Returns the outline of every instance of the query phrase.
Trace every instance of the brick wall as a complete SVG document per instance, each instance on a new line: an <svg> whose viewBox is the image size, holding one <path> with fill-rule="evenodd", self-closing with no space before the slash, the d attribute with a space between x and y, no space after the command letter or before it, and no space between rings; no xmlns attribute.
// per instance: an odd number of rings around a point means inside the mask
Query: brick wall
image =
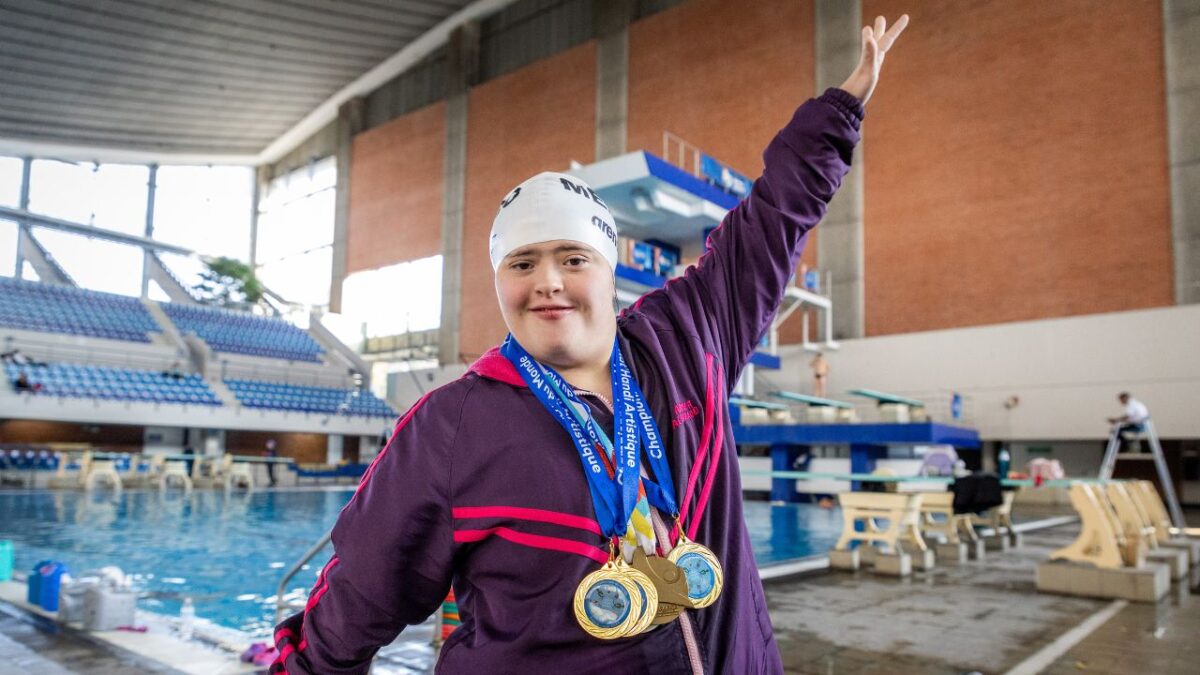
<svg viewBox="0 0 1200 675"><path fill-rule="evenodd" d="M266 441L273 438L276 442L276 451L280 457L294 458L298 463L325 463L327 458L328 436L324 434L244 431L226 431L226 450L227 454L258 456L266 455Z"/></svg>
<svg viewBox="0 0 1200 675"><path fill-rule="evenodd" d="M443 199L443 168L445 133L445 103L439 102L403 116L356 136L353 143L350 183L350 214L347 238L348 273L424 258L442 252L441 231Z"/></svg>
<svg viewBox="0 0 1200 675"><path fill-rule="evenodd" d="M469 95L467 166L463 247L463 293L460 318L460 355L469 362L502 339L506 332L494 290L493 274L486 246L491 224L501 199L518 183L544 170L565 171L573 159L587 164L594 156L596 43L589 42L473 88Z"/></svg>
<svg viewBox="0 0 1200 675"><path fill-rule="evenodd" d="M663 154L663 131L668 131L701 148L705 152L753 179L762 173L762 150L799 104L813 95L815 84L813 6L809 0L763 0L735 3L712 0L693 0L638 21L630 27L628 149ZM800 341L800 319L797 313L781 328L781 341ZM816 265L816 233L810 236L802 261Z"/></svg>
<svg viewBox="0 0 1200 675"><path fill-rule="evenodd" d="M911 14L913 23L885 65L884 80L872 101L864 129L866 324L868 334L877 335L1172 305L1172 264L1166 143L1161 4L1155 0L1102 3L1083 0L989 2L864 0L863 16Z"/></svg>
<svg viewBox="0 0 1200 675"><path fill-rule="evenodd" d="M45 444L50 443L87 443L120 451L140 451L144 443L143 428L138 426L118 425L95 425L64 422L29 420L8 420L0 422L0 442L11 443Z"/></svg>
<svg viewBox="0 0 1200 675"><path fill-rule="evenodd" d="M876 335L1170 305L1172 278L1160 3L1148 0L1101 4L1086 0L924 1L863 0L863 16L911 14L914 22L888 62L864 129L866 322L868 334ZM751 177L760 173L761 150L799 102L814 94L813 2L691 0L632 24L630 31L628 147L662 153L662 132L668 129ZM586 163L594 155L595 45L586 43L476 87L470 93L460 356L469 361L505 334L493 289L485 239L498 201L514 184L541 170L563 170L572 158ZM350 270L363 269L435 253L440 247L441 165L445 107L438 103L356 137L351 190ZM785 342L798 339L798 317L784 331ZM815 238L810 241L803 260L815 265Z"/></svg>

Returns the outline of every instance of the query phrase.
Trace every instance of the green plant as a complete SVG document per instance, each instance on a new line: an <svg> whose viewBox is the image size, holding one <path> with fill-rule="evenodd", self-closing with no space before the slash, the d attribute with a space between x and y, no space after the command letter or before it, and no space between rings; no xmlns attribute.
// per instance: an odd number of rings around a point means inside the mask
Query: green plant
<svg viewBox="0 0 1200 675"><path fill-rule="evenodd" d="M205 304L223 307L242 307L256 303L263 297L263 288L251 266L239 260L226 257L219 257L205 261L207 269L200 274L201 281L193 286L199 301Z"/></svg>

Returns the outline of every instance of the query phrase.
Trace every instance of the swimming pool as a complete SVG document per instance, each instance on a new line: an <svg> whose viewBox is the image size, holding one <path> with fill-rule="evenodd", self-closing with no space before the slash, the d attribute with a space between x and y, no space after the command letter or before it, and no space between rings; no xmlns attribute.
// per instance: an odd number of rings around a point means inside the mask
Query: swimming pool
<svg viewBox="0 0 1200 675"><path fill-rule="evenodd" d="M123 494L70 492L0 492L0 539L14 540L15 569L28 571L41 559L61 560L75 574L113 564L133 576L142 596L140 608L177 616L184 597L192 598L198 617L256 635L269 635L274 622L275 590L285 570L330 528L353 492L352 487L327 490L261 491L251 494L196 491L190 494L127 490ZM761 566L822 553L835 543L842 524L839 512L804 504L775 506L762 502L746 502L746 518L756 559ZM289 598L302 598L332 549L327 549L289 583Z"/></svg>

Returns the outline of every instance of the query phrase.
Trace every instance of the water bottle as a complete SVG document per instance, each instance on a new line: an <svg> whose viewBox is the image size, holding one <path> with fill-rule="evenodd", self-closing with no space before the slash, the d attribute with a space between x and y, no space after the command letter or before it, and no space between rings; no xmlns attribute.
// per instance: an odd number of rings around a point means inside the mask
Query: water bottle
<svg viewBox="0 0 1200 675"><path fill-rule="evenodd" d="M998 455L998 474L1000 479L1006 479L1008 476L1011 460L1011 456L1006 448L1002 448Z"/></svg>
<svg viewBox="0 0 1200 675"><path fill-rule="evenodd" d="M180 636L184 639L190 639L194 634L195 610L191 598L189 597L184 599L180 613L180 626L179 624Z"/></svg>

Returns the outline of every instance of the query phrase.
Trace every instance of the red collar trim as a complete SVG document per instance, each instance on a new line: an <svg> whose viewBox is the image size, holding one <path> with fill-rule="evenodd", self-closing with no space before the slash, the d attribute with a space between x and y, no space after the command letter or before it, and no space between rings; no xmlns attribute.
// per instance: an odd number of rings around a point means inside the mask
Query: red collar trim
<svg viewBox="0 0 1200 675"><path fill-rule="evenodd" d="M527 387L514 365L500 353L498 347L493 347L479 358L470 366L469 371L484 377L519 387Z"/></svg>

